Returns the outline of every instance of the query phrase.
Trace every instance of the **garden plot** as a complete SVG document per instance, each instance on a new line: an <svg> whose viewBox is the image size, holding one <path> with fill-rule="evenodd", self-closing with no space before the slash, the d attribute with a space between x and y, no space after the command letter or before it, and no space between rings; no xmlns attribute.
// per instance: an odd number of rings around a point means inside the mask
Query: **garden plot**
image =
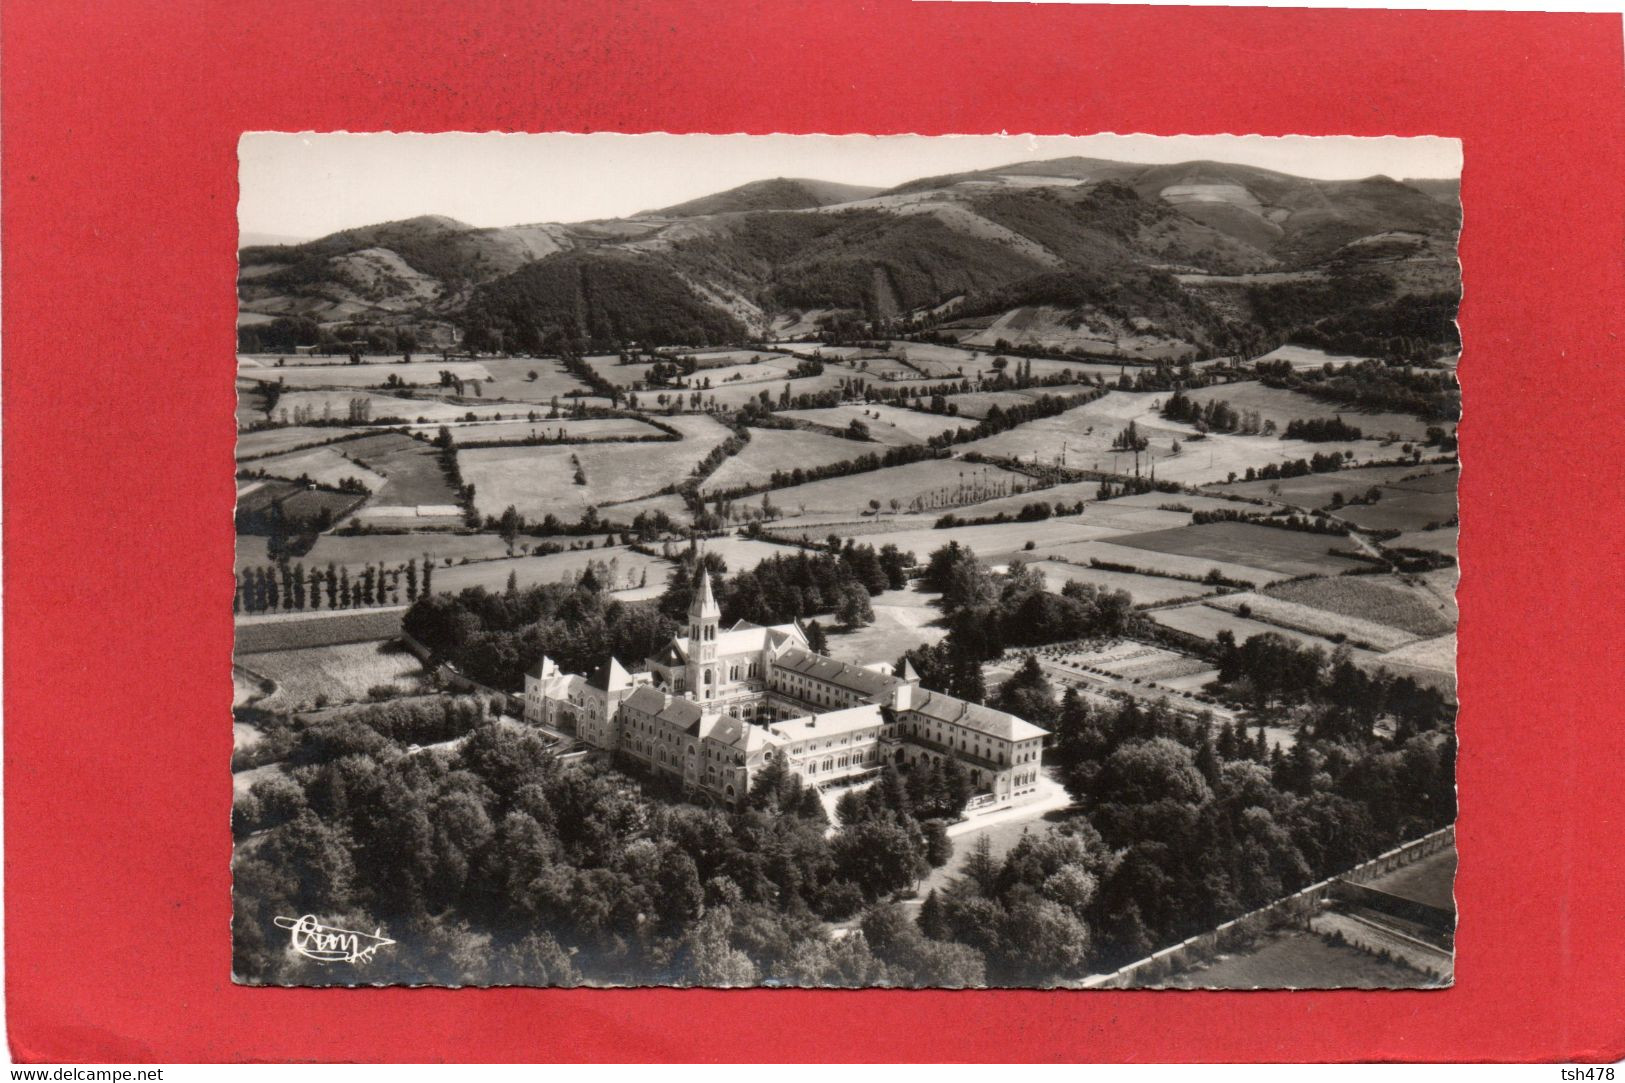
<svg viewBox="0 0 1625 1083"><path fill-rule="evenodd" d="M873 444L897 446L922 444L944 432L953 431L973 424L962 419L885 405L844 404L839 406L819 409L781 411L779 416L814 424L833 432L845 432L854 420L865 426Z"/></svg>
<svg viewBox="0 0 1625 1083"><path fill-rule="evenodd" d="M1350 544L1345 538L1241 522L1219 522L1120 536L1112 540L1116 545L1128 548L1161 552L1252 567L1276 573L1278 578L1339 573L1361 565L1352 558L1331 553L1330 549L1347 550Z"/></svg>
<svg viewBox="0 0 1625 1083"><path fill-rule="evenodd" d="M1078 582L1110 590L1122 590L1128 592L1136 606L1143 607L1200 599L1221 589L1215 586L1162 577L1112 571L1049 560L1031 562L1029 566L1044 576L1047 589L1059 594L1069 582Z"/></svg>
<svg viewBox="0 0 1625 1083"><path fill-rule="evenodd" d="M1261 594L1251 592L1208 598L1206 604L1225 611L1336 642L1346 641L1378 652L1394 650L1415 640L1415 635L1390 626L1359 618L1335 613Z"/></svg>
<svg viewBox="0 0 1625 1083"><path fill-rule="evenodd" d="M740 452L726 460L701 486L701 492L725 491L768 484L774 472L788 472L798 469L814 469L885 451L874 444L807 430L753 429L748 443Z"/></svg>
<svg viewBox="0 0 1625 1083"><path fill-rule="evenodd" d="M1340 576L1332 578L1293 581L1275 584L1263 592L1273 598L1409 633L1411 638L1443 635L1455 627L1454 608L1428 593L1406 585L1394 576Z"/></svg>
<svg viewBox="0 0 1625 1083"><path fill-rule="evenodd" d="M1073 653L1065 657L1067 661L1106 672L1112 676L1161 684L1167 680L1213 671L1211 664L1173 651L1130 640L1122 640L1097 650Z"/></svg>
<svg viewBox="0 0 1625 1083"><path fill-rule="evenodd" d="M1188 398L1200 404L1221 399L1238 411L1256 411L1262 421L1273 421L1279 430L1284 430L1290 421L1340 416L1346 423L1359 428L1367 439L1382 440L1393 434L1403 441L1419 441L1425 438L1429 423L1412 414L1359 410L1355 408L1322 401L1302 392L1268 387L1255 381L1215 385L1186 392Z"/></svg>

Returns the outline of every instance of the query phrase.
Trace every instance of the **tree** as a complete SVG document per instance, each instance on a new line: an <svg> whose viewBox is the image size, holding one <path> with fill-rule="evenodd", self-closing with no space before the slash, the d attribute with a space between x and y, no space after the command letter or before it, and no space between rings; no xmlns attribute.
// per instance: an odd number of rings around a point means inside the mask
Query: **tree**
<svg viewBox="0 0 1625 1083"><path fill-rule="evenodd" d="M804 629L809 647L813 652L821 655L828 654L828 638L818 620L810 620Z"/></svg>
<svg viewBox="0 0 1625 1083"><path fill-rule="evenodd" d="M851 583L841 589L836 614L843 625L850 629L864 626L873 622L874 614L867 590L859 584Z"/></svg>

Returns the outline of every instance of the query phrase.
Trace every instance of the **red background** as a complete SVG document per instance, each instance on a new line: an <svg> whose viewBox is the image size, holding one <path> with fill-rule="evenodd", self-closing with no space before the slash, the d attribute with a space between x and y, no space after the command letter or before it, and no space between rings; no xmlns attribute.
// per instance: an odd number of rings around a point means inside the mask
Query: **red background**
<svg viewBox="0 0 1625 1083"><path fill-rule="evenodd" d="M9 0L3 7L6 946L10 1036L18 1059L88 1061L247 1059L1615 1059L1625 1053L1625 880L1620 863L1625 686L1620 408L1625 106L1618 16L820 2L816 5L411 3ZM964 992L256 990L229 983L229 687L236 137L249 129L903 132L1442 134L1464 139L1464 364L1459 933L1457 986L1446 992L1294 994Z"/></svg>

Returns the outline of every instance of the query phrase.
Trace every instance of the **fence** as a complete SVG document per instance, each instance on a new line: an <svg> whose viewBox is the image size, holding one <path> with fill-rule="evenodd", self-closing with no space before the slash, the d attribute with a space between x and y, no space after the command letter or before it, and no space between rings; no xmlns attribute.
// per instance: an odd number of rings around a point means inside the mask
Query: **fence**
<svg viewBox="0 0 1625 1083"><path fill-rule="evenodd" d="M1107 974L1094 975L1082 982L1082 988L1129 988L1150 985L1186 969L1210 961L1220 953L1245 947L1262 934L1285 925L1307 925L1346 884L1361 884L1454 845L1454 829L1452 825L1379 855L1344 874L1324 880L1217 927Z"/></svg>

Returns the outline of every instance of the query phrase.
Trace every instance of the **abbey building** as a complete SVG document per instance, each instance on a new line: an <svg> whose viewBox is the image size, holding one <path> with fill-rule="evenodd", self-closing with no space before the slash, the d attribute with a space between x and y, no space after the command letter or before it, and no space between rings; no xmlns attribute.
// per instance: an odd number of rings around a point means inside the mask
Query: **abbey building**
<svg viewBox="0 0 1625 1083"><path fill-rule="evenodd" d="M742 621L724 630L708 573L704 573L690 608L686 631L633 672L611 657L590 675L565 674L546 656L525 678L525 718L573 732L591 746L624 754L654 773L677 778L688 791L733 806L745 797L755 774L777 757L815 787L851 780L891 763L901 766L952 758L964 768L983 804L1008 804L1037 792L1044 730L1012 715L921 688L911 666L896 674L885 663L864 667L812 653L800 628L793 624L764 627Z"/></svg>

